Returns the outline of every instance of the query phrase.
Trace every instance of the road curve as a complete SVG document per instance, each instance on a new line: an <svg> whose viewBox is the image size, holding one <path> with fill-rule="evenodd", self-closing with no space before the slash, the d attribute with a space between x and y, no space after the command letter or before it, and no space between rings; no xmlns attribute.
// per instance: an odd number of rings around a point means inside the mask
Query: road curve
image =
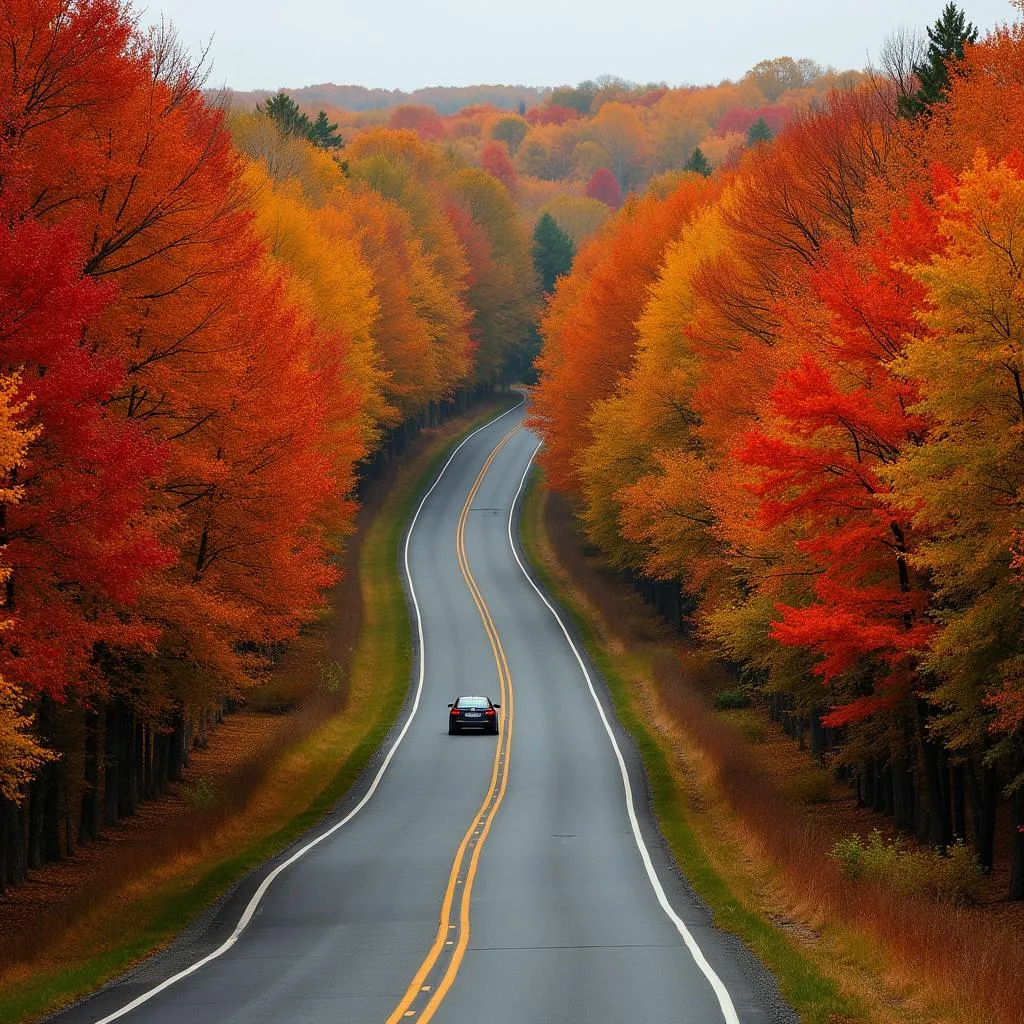
<svg viewBox="0 0 1024 1024"><path fill-rule="evenodd" d="M419 669L406 711L375 764L326 823L244 882L168 950L55 1019L71 1024L118 1020L173 1024L385 1024L402 1020L458 1024L700 1024L795 1020L760 964L734 939L717 931L675 870L651 821L641 769L631 745L612 718L597 678L525 571L515 538L513 507L537 444L514 410L474 433L456 452L420 508L406 546L405 561L418 629ZM447 703L460 693L488 693L503 704L501 736L447 736Z"/></svg>

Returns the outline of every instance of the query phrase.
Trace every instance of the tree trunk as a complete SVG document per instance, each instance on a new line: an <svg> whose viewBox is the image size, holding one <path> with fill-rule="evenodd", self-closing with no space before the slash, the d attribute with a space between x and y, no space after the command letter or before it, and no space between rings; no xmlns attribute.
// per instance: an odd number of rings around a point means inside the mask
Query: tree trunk
<svg viewBox="0 0 1024 1024"><path fill-rule="evenodd" d="M994 861L994 848L995 822L998 790L995 772L982 764L980 758L971 757L966 767L968 790L970 798L974 850L982 870L986 874L991 873Z"/></svg>
<svg viewBox="0 0 1024 1024"><path fill-rule="evenodd" d="M61 769L59 763L51 762L43 767L42 774L44 779L43 800L43 855L45 860L49 862L62 860L61 831Z"/></svg>
<svg viewBox="0 0 1024 1024"><path fill-rule="evenodd" d="M9 876L9 864L11 857L9 829L9 820L8 807L10 803L6 798L0 796L0 895L3 895L7 888L11 883Z"/></svg>
<svg viewBox="0 0 1024 1024"><path fill-rule="evenodd" d="M878 810L887 816L893 816L894 809L893 770L891 762L880 769L880 775L878 783Z"/></svg>
<svg viewBox="0 0 1024 1024"><path fill-rule="evenodd" d="M816 760L820 761L824 755L826 739L826 732L822 725L820 713L814 711L810 717L810 746L812 755Z"/></svg>
<svg viewBox="0 0 1024 1024"><path fill-rule="evenodd" d="M43 825L44 785L42 778L37 777L29 784L27 806L27 865L29 869L37 869L42 867L44 861L43 850Z"/></svg>
<svg viewBox="0 0 1024 1024"><path fill-rule="evenodd" d="M165 792L168 779L169 751L169 733L160 732L153 730L153 782L155 795L161 795Z"/></svg>
<svg viewBox="0 0 1024 1024"><path fill-rule="evenodd" d="M874 779L874 797L872 805L872 809L878 813L884 812L886 799L885 794L885 776L883 768L878 758L872 760L872 764Z"/></svg>
<svg viewBox="0 0 1024 1024"><path fill-rule="evenodd" d="M27 878L27 857L25 829L26 806L0 797L0 890L21 884Z"/></svg>
<svg viewBox="0 0 1024 1024"><path fill-rule="evenodd" d="M952 797L951 772L948 752L944 745L936 743L938 772L940 809L939 818L938 844L944 851L952 844L954 835L952 808Z"/></svg>
<svg viewBox="0 0 1024 1024"><path fill-rule="evenodd" d="M131 775L132 787L132 813L136 813L143 800L145 792L144 786L146 765L145 727L140 721L136 721L135 713L131 713L132 771Z"/></svg>
<svg viewBox="0 0 1024 1024"><path fill-rule="evenodd" d="M1010 901L1024 901L1024 785L1019 785L1015 791L1012 798L1013 810L1013 830L1011 842L1011 872L1009 896ZM1018 770L1024 766L1019 765Z"/></svg>
<svg viewBox="0 0 1024 1024"><path fill-rule="evenodd" d="M893 760L891 764L894 823L898 829L909 831L913 829L915 820L915 789L913 772L911 763L904 756Z"/></svg>
<svg viewBox="0 0 1024 1024"><path fill-rule="evenodd" d="M134 715L121 701L119 709L119 719L121 738L121 762L119 774L118 814L119 818L134 816L139 804L139 754L138 731L134 719Z"/></svg>
<svg viewBox="0 0 1024 1024"><path fill-rule="evenodd" d="M143 799L150 799L155 793L153 774L153 733L149 725L142 725L140 734L141 746L142 788Z"/></svg>
<svg viewBox="0 0 1024 1024"><path fill-rule="evenodd" d="M177 711L174 716L173 723L173 728L170 738L169 761L167 774L170 781L177 782L181 780L182 772L186 758L186 730L184 717L181 711Z"/></svg>
<svg viewBox="0 0 1024 1024"><path fill-rule="evenodd" d="M951 768L951 775L953 810L953 837L955 841L961 842L966 840L966 809L965 770L962 765L957 765Z"/></svg>
<svg viewBox="0 0 1024 1024"><path fill-rule="evenodd" d="M921 761L924 773L926 812L918 821L918 839L934 848L945 849L950 843L952 831L949 796L948 771L945 753L927 734L927 711L923 701L918 701L917 713L918 737L921 750Z"/></svg>
<svg viewBox="0 0 1024 1024"><path fill-rule="evenodd" d="M862 774L863 782L862 804L867 807L873 808L875 806L876 794L876 786L875 763L874 759L869 759L863 768Z"/></svg>
<svg viewBox="0 0 1024 1024"><path fill-rule="evenodd" d="M121 748L122 732L118 711L120 706L115 699L106 705L104 719L103 801L103 823L110 826L115 825L119 818L119 795L122 789L121 777L123 761L123 752Z"/></svg>
<svg viewBox="0 0 1024 1024"><path fill-rule="evenodd" d="M87 710L84 714L85 737L84 742L83 787L79 819L78 836L79 845L98 838L100 827L100 758L99 753L100 735L100 716L95 710Z"/></svg>
<svg viewBox="0 0 1024 1024"><path fill-rule="evenodd" d="M61 763L56 761L49 761L42 766L30 789L33 808L31 813L32 831L30 835L30 866L39 867L46 862L60 860L62 856L60 810ZM44 745L53 749L61 749L57 734L56 707L52 698L45 695L40 698L37 716L37 725L39 736Z"/></svg>
<svg viewBox="0 0 1024 1024"><path fill-rule="evenodd" d="M81 822L73 822L70 806L70 797L67 784L63 788L61 804L61 818L64 835L64 851L66 856L72 856L75 851L77 839L77 832L75 826ZM65 774L65 783L68 778Z"/></svg>
<svg viewBox="0 0 1024 1024"><path fill-rule="evenodd" d="M922 826L920 838L934 848L943 848L942 805L942 794L938 750L935 744L929 740L922 740L922 749L925 778L927 809L926 823Z"/></svg>

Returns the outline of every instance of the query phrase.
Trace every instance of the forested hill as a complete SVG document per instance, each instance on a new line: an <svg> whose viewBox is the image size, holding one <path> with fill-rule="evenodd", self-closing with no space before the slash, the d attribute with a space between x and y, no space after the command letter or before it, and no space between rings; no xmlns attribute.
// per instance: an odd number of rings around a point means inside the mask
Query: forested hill
<svg viewBox="0 0 1024 1024"><path fill-rule="evenodd" d="M551 92L549 88L539 87L496 85L477 85L461 87L429 87L409 92L351 85L322 83L284 91L301 106L314 106L346 111L360 111L401 106L407 104L420 104L432 107L442 114L451 114L468 106L489 105L499 109L514 110L522 104L529 108L541 102ZM250 108L273 94L267 90L233 91L231 95L233 105L243 108Z"/></svg>

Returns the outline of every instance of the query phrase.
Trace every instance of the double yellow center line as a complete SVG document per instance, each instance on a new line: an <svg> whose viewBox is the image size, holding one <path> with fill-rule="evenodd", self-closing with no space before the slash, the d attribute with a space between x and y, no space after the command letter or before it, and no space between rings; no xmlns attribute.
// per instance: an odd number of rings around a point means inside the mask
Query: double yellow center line
<svg viewBox="0 0 1024 1024"><path fill-rule="evenodd" d="M470 569L465 548L465 529L472 503L490 467L501 450L519 427L517 423L501 440L490 453L471 487L457 524L456 549L460 570L480 615L495 659L504 721L499 736L488 789L484 800L465 833L455 855L444 897L435 941L398 1005L387 1020L387 1024L408 1020L430 1021L454 982L468 945L470 934L470 903L481 850L506 790L514 719L514 699L509 668L500 639L489 610Z"/></svg>

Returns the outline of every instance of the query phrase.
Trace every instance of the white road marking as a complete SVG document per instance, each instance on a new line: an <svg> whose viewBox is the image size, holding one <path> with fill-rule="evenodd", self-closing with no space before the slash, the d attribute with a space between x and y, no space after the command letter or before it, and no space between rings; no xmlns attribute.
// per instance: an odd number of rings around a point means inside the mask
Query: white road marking
<svg viewBox="0 0 1024 1024"><path fill-rule="evenodd" d="M462 447L475 435L523 406L525 398L520 403L468 434L452 453L439 472L437 477L420 502L407 532L404 546L403 563L415 614L419 647L419 668L414 700L407 719L385 758L365 795L343 819L306 844L266 876L246 906L234 930L223 944L201 959L140 995L124 1006L95 1023L110 1024L221 956L233 946L251 921L266 892L281 873L352 820L371 799L405 736L418 710L425 677L425 645L421 613L409 566L409 547L411 538L422 509Z"/></svg>
<svg viewBox="0 0 1024 1024"><path fill-rule="evenodd" d="M508 526L508 537L513 556L530 585L555 619L578 663L613 749L622 779L628 816L635 841L648 877L660 905L679 933L697 965L714 990L726 1024L739 1024L739 1018L727 989L707 960L685 923L674 911L654 868L648 849L642 836L635 810L633 793L624 759L583 658L559 614L535 582L519 557L512 531L516 506L537 453L542 445L538 444L530 456L511 505Z"/></svg>

